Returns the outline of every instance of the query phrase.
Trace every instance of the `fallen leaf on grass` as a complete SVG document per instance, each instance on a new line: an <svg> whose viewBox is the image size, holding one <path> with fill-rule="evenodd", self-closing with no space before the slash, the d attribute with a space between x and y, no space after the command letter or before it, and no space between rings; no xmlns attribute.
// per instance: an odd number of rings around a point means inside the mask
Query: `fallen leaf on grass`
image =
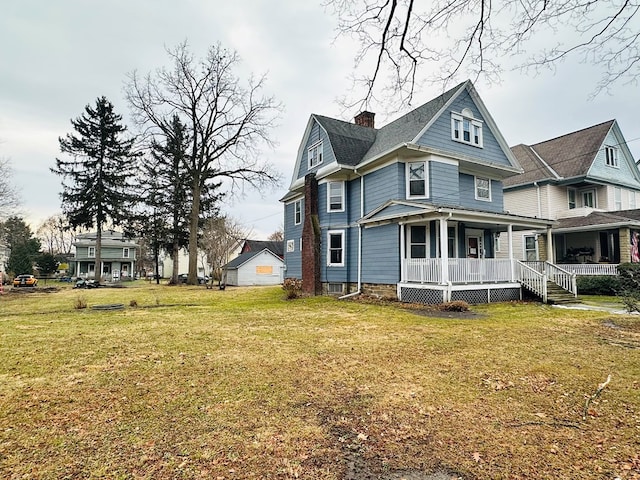
<svg viewBox="0 0 640 480"><path fill-rule="evenodd" d="M473 458L476 463L479 463L480 461L481 456L479 452L474 452L473 454Z"/></svg>

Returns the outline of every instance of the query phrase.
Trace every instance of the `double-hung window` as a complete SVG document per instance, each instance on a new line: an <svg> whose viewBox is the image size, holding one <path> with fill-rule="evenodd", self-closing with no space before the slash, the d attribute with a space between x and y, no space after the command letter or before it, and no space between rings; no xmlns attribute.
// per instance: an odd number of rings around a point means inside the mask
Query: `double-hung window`
<svg viewBox="0 0 640 480"><path fill-rule="evenodd" d="M576 202L576 190L571 188L570 187L567 191L568 199L568 208L571 209L575 209L577 205Z"/></svg>
<svg viewBox="0 0 640 480"><path fill-rule="evenodd" d="M451 112L451 121L452 139L455 141L469 144L478 147L483 147L483 122L474 118L473 119L473 114L469 109L464 109L462 113Z"/></svg>
<svg viewBox="0 0 640 480"><path fill-rule="evenodd" d="M308 168L310 169L322 163L323 159L323 155L322 142L318 142L309 148L308 153Z"/></svg>
<svg viewBox="0 0 640 480"><path fill-rule="evenodd" d="M328 241L327 262L328 266L344 266L344 230L330 230L328 233Z"/></svg>
<svg viewBox="0 0 640 480"><path fill-rule="evenodd" d="M593 190L589 190L587 191L583 191L582 194L582 203L583 207L586 207L595 208L595 191Z"/></svg>
<svg viewBox="0 0 640 480"><path fill-rule="evenodd" d="M617 148L613 146L605 146L605 161L607 166L616 167L618 167L618 165Z"/></svg>
<svg viewBox="0 0 640 480"><path fill-rule="evenodd" d="M620 187L614 187L614 209L617 210L622 210L622 191Z"/></svg>
<svg viewBox="0 0 640 480"><path fill-rule="evenodd" d="M408 193L407 198L424 198L428 197L428 181L427 162L409 162L406 167L407 177L407 191Z"/></svg>
<svg viewBox="0 0 640 480"><path fill-rule="evenodd" d="M90 246L89 248L88 246L88 257L93 258L95 258L96 254L95 247Z"/></svg>
<svg viewBox="0 0 640 480"><path fill-rule="evenodd" d="M427 258L427 231L426 226L422 225L415 225L411 226L410 233L410 258Z"/></svg>
<svg viewBox="0 0 640 480"><path fill-rule="evenodd" d="M302 200L299 200L294 202L294 223L295 225L299 225L301 223L302 219Z"/></svg>
<svg viewBox="0 0 640 480"><path fill-rule="evenodd" d="M491 202L491 180L487 178L475 177L475 196L476 200L487 201Z"/></svg>
<svg viewBox="0 0 640 480"><path fill-rule="evenodd" d="M635 191L631 190L629 192L629 208L632 209L636 209L636 195Z"/></svg>
<svg viewBox="0 0 640 480"><path fill-rule="evenodd" d="M327 212L340 212L344 211L344 187L345 183L341 181L333 181L328 183L327 192Z"/></svg>
<svg viewBox="0 0 640 480"><path fill-rule="evenodd" d="M126 247L124 249L123 247L122 257L125 258L129 258L130 256L130 249Z"/></svg>

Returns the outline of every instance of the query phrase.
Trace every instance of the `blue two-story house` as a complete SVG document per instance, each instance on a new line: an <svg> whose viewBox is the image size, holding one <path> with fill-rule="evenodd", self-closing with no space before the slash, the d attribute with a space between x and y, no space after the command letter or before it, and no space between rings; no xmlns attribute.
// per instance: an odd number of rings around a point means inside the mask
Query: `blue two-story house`
<svg viewBox="0 0 640 480"><path fill-rule="evenodd" d="M311 114L299 148L289 190L284 197L285 277L302 278L305 292L338 294L367 293L398 297L402 301L437 303L458 299L478 303L521 298L522 277L527 275L512 254L513 231L534 229L550 232L553 221L508 214L503 207L503 179L523 172L471 82L467 81L381 128L374 127L374 113L361 112L353 123ZM507 258L496 258L496 248L508 252Z"/></svg>

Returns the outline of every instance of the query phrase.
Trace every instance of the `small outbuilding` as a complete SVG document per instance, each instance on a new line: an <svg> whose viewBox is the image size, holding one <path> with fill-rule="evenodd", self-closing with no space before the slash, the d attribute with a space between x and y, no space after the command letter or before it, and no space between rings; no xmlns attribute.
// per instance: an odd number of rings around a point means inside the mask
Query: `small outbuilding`
<svg viewBox="0 0 640 480"><path fill-rule="evenodd" d="M226 273L226 284L233 286L266 285L276 285L282 283L283 279L284 263L283 259L269 249L265 248L261 250L243 253L225 265L222 270Z"/></svg>

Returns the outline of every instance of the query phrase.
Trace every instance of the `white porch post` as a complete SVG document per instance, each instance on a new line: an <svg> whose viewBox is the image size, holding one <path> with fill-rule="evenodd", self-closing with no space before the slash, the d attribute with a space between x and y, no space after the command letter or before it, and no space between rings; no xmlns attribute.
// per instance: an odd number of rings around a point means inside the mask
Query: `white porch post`
<svg viewBox="0 0 640 480"><path fill-rule="evenodd" d="M508 244L508 255L510 260L511 266L511 277L512 281L515 281L515 263L513 253L513 231L512 224L507 224Z"/></svg>
<svg viewBox="0 0 640 480"><path fill-rule="evenodd" d="M440 220L440 243L441 265L441 284L448 284L449 280L448 269L448 239L447 218L443 216Z"/></svg>
<svg viewBox="0 0 640 480"><path fill-rule="evenodd" d="M551 263L555 263L554 260L553 236L551 227L548 227L546 232L547 236L547 261Z"/></svg>
<svg viewBox="0 0 640 480"><path fill-rule="evenodd" d="M400 278L401 282L406 282L406 257L405 232L405 228L404 224L400 223L399 225L400 231L400 259L401 263L400 268L401 268L400 273Z"/></svg>

